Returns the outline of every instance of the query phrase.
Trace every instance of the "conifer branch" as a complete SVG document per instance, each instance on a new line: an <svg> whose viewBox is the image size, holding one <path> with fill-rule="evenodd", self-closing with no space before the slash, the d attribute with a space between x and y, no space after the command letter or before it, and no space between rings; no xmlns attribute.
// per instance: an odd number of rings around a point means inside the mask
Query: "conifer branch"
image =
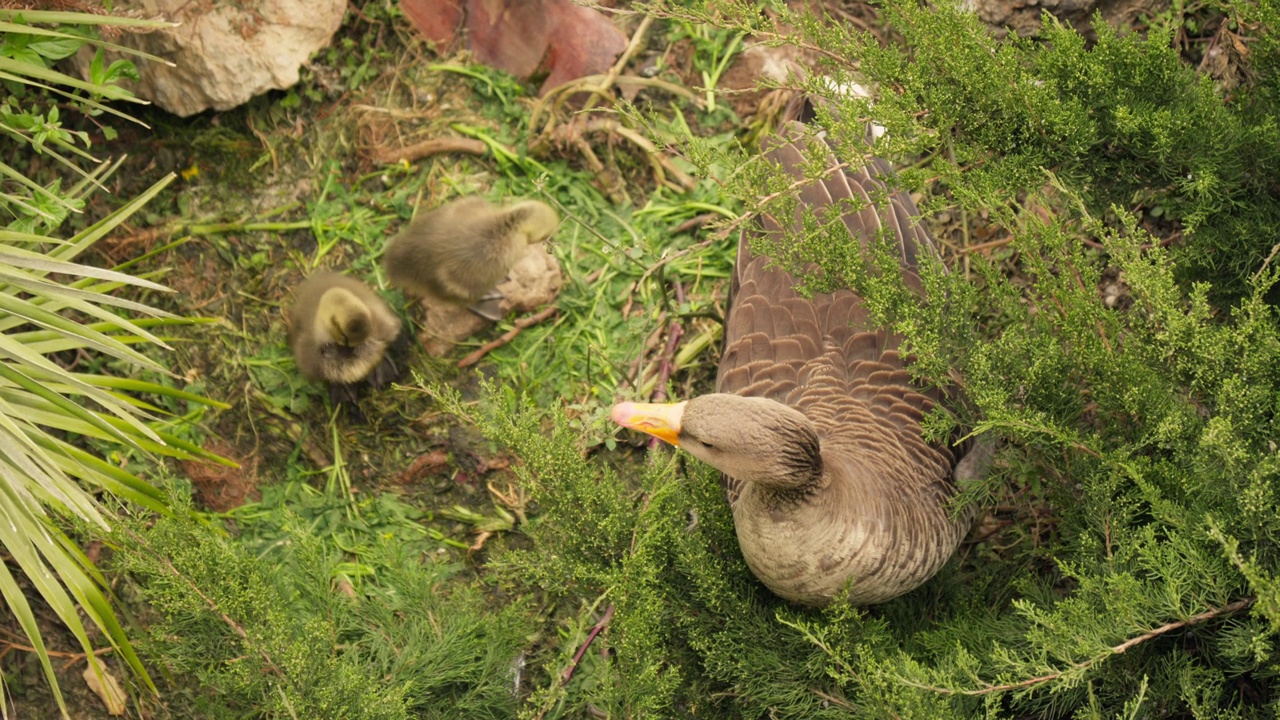
<svg viewBox="0 0 1280 720"><path fill-rule="evenodd" d="M1167 623L1139 636L1127 640L1090 659L1075 663L1066 669L1012 683L997 685L991 685L984 683L984 687L977 689L958 689L932 686L914 682L901 677L896 678L901 684L945 695L980 696L1000 692L1030 688L1059 678L1068 672L1086 669L1109 657L1123 653L1136 646L1172 631L1203 622L1219 616L1236 612L1247 608L1255 602L1257 598L1251 596L1192 616L1184 620Z"/></svg>
<svg viewBox="0 0 1280 720"><path fill-rule="evenodd" d="M233 630L238 637L248 645L253 642L245 629L218 606L217 602L208 596L198 585L176 568L169 558L155 550L142 538L130 530L125 530L126 534L160 561L164 568L174 576L182 581L206 604L210 611L214 613L229 627ZM266 669L277 676L284 677L284 673L265 650L258 649L258 653L266 664Z"/></svg>

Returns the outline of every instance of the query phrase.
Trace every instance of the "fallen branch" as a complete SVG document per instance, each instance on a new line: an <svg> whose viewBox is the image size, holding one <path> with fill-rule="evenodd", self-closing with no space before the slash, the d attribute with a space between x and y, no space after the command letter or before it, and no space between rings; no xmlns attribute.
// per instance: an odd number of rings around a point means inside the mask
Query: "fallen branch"
<svg viewBox="0 0 1280 720"><path fill-rule="evenodd" d="M453 153L460 153L481 156L488 152L488 146L482 141L476 139L447 137L449 138L436 138L413 144L404 148L380 150L374 153L372 157L373 161L380 164L394 164L402 161L411 162L438 154Z"/></svg>
<svg viewBox="0 0 1280 720"><path fill-rule="evenodd" d="M1173 631L1206 621L1219 616L1239 611L1249 607L1256 601L1256 597L1248 597L1217 608L1211 609L1182 620L1167 623L1139 636L1130 639L1092 658L1073 664L1067 669L1011 683L999 685L990 685L984 683L984 687L978 689L962 690L932 686L916 683L903 678L897 678L902 684L944 695L980 696L995 693L1028 688L1054 680L1071 671L1088 668L1099 662L1115 655L1121 654L1138 645Z"/></svg>
<svg viewBox="0 0 1280 720"><path fill-rule="evenodd" d="M557 312L558 308L553 304L534 315L521 318L515 321L514 327L498 338L487 343L458 362L458 368L465 368L476 363L493 350L508 344L525 329L547 319Z"/></svg>

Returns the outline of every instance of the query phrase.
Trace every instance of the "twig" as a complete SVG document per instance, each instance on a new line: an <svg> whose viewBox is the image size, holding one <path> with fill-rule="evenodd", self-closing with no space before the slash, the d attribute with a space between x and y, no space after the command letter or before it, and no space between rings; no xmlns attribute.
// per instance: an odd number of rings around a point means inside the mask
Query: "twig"
<svg viewBox="0 0 1280 720"><path fill-rule="evenodd" d="M658 184L667 184L667 175L671 176L675 189L687 191L693 188L696 183L688 175L672 164L669 157L658 149L648 138L610 118L594 118L581 123L581 132L601 131L613 133L630 141L644 152L654 170L655 179ZM566 130L572 129L579 123L571 123L565 126Z"/></svg>
<svg viewBox="0 0 1280 720"><path fill-rule="evenodd" d="M1136 646L1167 633L1223 615L1246 609L1256 601L1256 597L1248 597L1218 608L1210 609L1186 619L1165 624L1113 647L1093 658L1072 664L1068 669L1003 685L986 685L981 689L961 690L931 686L913 682L903 678L897 678L899 682L909 686L945 695L955 695L978 696L1030 687L1054 680L1072 670L1087 668L1109 657L1123 653Z"/></svg>
<svg viewBox="0 0 1280 720"><path fill-rule="evenodd" d="M680 234L703 226L722 216L720 213L709 212L698 215L684 222L672 229L672 234Z"/></svg>
<svg viewBox="0 0 1280 720"><path fill-rule="evenodd" d="M1256 282L1266 268L1275 257L1280 250L1280 243L1276 243L1258 270L1252 276L1251 280Z"/></svg>
<svg viewBox="0 0 1280 720"><path fill-rule="evenodd" d="M852 712L856 712L857 708L847 700L829 694L815 688L810 691L817 696L830 703L836 705Z"/></svg>
<svg viewBox="0 0 1280 720"><path fill-rule="evenodd" d="M87 659L88 653L60 651L46 649L44 653L51 657L66 657L72 662L80 660ZM6 641L4 644L4 648L0 653L0 657L2 657L12 650L16 650L33 653L38 652L34 647ZM113 647L104 647L93 651L94 656L99 656L115 652Z"/></svg>
<svg viewBox="0 0 1280 720"><path fill-rule="evenodd" d="M613 86L621 72L641 45L653 21L653 17L646 15L633 34L627 46L614 64L605 75L599 84L596 94L587 99L583 109L588 110L594 106L594 100L598 97L602 96Z"/></svg>
<svg viewBox="0 0 1280 720"><path fill-rule="evenodd" d="M727 237L726 233L718 231L713 233L706 239L686 248L659 259L644 272L637 282L637 286L647 280L651 275L665 267L670 262L706 248ZM754 213L748 213L741 217L748 217Z"/></svg>
<svg viewBox="0 0 1280 720"><path fill-rule="evenodd" d="M372 158L374 162L381 164L393 164L402 161L411 162L434 155L448 153L461 153L480 156L485 155L488 151L488 145L479 139L447 137L430 139L399 149L388 149L375 152Z"/></svg>
<svg viewBox="0 0 1280 720"><path fill-rule="evenodd" d="M774 200L785 195L792 193L810 183L821 181L837 171L842 171L850 167L850 163L842 162L828 167L815 177L805 177L794 181L785 189L763 196L752 203L758 208L765 207ZM760 214L759 210L744 213L721 228L715 233L719 238L727 237L734 230L744 222Z"/></svg>
<svg viewBox="0 0 1280 720"><path fill-rule="evenodd" d="M1156 243L1143 243L1137 248L1141 251L1149 250L1155 247L1166 247L1179 239L1182 235L1180 231L1175 231L1174 233ZM1101 242L1087 238L1081 238L1081 242L1087 246L1092 248L1106 250L1107 246Z"/></svg>
<svg viewBox="0 0 1280 720"><path fill-rule="evenodd" d="M464 368L476 363L491 351L509 343L525 329L547 319L557 312L557 306L553 304L534 315L521 318L515 321L513 328L498 338L487 343L458 362L458 368Z"/></svg>
<svg viewBox="0 0 1280 720"><path fill-rule="evenodd" d="M1008 235L998 239L974 245L966 245L958 250L958 254L965 255L1005 245L1013 241L1013 235Z"/></svg>
<svg viewBox="0 0 1280 720"><path fill-rule="evenodd" d="M566 687L570 681L586 652L599 634L609 623L613 615L615 607L612 603L606 610L601 618L592 629L582 645L575 654L569 667L562 672L558 684L559 689ZM546 703L534 717L534 720L542 720L558 701L552 695ZM608 593L597 598L588 612L594 613L595 609Z"/></svg>
<svg viewBox="0 0 1280 720"><path fill-rule="evenodd" d="M561 685L568 685L586 652L596 638L610 622L616 608L612 603L605 611L602 617L592 629L583 643L574 656L569 667L561 674Z"/></svg>

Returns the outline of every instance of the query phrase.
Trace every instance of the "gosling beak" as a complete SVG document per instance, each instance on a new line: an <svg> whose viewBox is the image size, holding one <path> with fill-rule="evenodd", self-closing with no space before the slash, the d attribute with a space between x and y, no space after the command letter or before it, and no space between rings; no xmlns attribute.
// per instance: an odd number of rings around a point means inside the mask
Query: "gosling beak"
<svg viewBox="0 0 1280 720"><path fill-rule="evenodd" d="M611 416L613 421L623 426L644 432L676 446L680 445L678 438L681 427L682 416L687 402L668 404L652 404L626 402L617 404L613 407Z"/></svg>

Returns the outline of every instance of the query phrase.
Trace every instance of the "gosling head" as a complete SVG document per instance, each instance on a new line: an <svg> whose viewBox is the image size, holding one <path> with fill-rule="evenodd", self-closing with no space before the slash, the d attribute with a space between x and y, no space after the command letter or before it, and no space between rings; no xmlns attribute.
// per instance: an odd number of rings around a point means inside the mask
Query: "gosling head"
<svg viewBox="0 0 1280 720"><path fill-rule="evenodd" d="M330 337L336 344L347 347L355 347L365 342L371 336L373 319L367 306L351 292L345 288L335 287L326 291L320 300L317 312L317 321L319 329Z"/></svg>
<svg viewBox="0 0 1280 720"><path fill-rule="evenodd" d="M560 219L555 210L545 203L534 200L526 200L514 204L505 210L514 226L517 243L523 245L533 245L543 241L552 235L559 226Z"/></svg>

